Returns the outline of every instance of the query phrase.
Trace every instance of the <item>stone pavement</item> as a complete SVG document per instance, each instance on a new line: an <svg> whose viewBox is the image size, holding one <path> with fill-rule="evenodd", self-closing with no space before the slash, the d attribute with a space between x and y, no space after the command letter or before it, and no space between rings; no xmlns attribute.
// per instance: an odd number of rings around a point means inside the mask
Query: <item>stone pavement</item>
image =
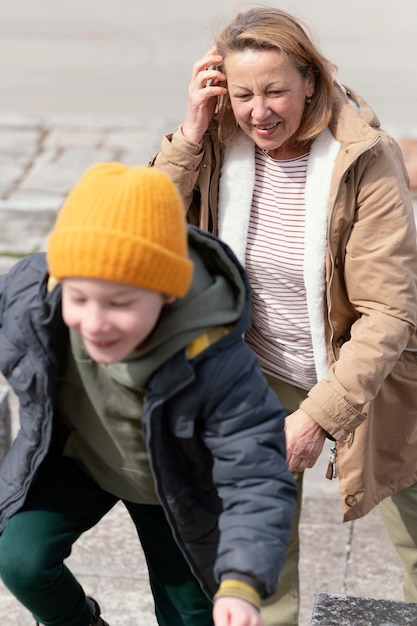
<svg viewBox="0 0 417 626"><path fill-rule="evenodd" d="M0 115L0 272L7 271L19 256L45 248L45 241L64 196L85 169L97 161L116 159L132 164L145 164L158 147L163 131L171 129L167 122L143 126L138 119L56 118L40 119L22 116ZM329 452L328 447L315 468L306 472L303 514L301 524L301 589L302 605L300 626L309 626L316 591L402 600L402 572L397 558L386 536L377 511L371 513L363 519L347 524L341 524L341 510L337 494L337 481L327 481L324 476ZM130 521L123 507L118 505L98 526L80 539L68 561L69 565L82 582L87 592L97 597L111 626L156 626L145 564ZM0 626L24 626L32 624L31 616L15 601L0 583ZM417 188L416 148L414 138L408 138L405 145L413 186ZM17 408L12 397L13 434L17 427Z"/></svg>

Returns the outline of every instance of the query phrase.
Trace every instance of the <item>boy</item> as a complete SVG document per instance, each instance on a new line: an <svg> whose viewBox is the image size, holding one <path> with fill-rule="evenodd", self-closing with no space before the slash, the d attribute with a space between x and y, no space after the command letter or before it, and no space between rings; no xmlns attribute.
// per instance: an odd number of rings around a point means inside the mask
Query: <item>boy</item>
<svg viewBox="0 0 417 626"><path fill-rule="evenodd" d="M0 481L0 573L5 584L39 623L51 626L106 625L96 601L88 597L63 563L77 537L97 523L121 498L135 524L146 557L158 624L165 626L262 625L258 601L274 592L284 557L295 500L295 485L286 465L282 409L263 378L255 358L241 338L249 323L249 290L246 275L229 249L210 235L186 227L180 195L168 176L154 169L105 162L89 169L67 197L48 242L46 262L43 253L23 259L0 282L0 366L20 400L21 431L1 468Z"/></svg>

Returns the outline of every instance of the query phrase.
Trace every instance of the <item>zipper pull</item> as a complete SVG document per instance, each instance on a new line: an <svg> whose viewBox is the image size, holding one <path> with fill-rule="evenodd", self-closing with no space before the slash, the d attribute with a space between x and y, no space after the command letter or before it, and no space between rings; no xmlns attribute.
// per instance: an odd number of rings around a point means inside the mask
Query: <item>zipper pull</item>
<svg viewBox="0 0 417 626"><path fill-rule="evenodd" d="M330 449L330 456L327 470L326 474L326 478L330 480L337 478L336 467L337 450L335 446Z"/></svg>

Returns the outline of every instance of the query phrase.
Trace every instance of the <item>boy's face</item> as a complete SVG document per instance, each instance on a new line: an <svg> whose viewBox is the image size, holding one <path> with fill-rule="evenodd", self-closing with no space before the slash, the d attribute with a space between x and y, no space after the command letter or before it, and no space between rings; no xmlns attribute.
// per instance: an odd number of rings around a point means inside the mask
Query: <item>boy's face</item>
<svg viewBox="0 0 417 626"><path fill-rule="evenodd" d="M62 302L63 318L66 324L80 335L87 352L94 361L108 364L118 362L141 345L153 329L165 304L174 300L158 292L104 280L80 278L65 278L62 282Z"/></svg>

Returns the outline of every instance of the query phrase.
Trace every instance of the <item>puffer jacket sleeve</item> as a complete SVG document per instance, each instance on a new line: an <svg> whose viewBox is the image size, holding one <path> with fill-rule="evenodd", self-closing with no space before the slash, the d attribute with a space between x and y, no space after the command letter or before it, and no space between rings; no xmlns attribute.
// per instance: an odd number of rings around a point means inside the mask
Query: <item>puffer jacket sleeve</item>
<svg viewBox="0 0 417 626"><path fill-rule="evenodd" d="M6 284L6 282L7 274L3 274L1 275L0 276L0 327L1 329L3 323L4 305L5 298L4 295Z"/></svg>
<svg viewBox="0 0 417 626"><path fill-rule="evenodd" d="M56 303L52 309L39 294L47 290L40 288L45 284L46 270L45 256L42 252L20 259L11 269L9 273L0 277L0 370L11 386L19 402L20 429L0 469L0 533L8 518L20 508L26 496L30 483L47 451L52 431L52 409L51 400L47 393L49 389L48 381L55 370L49 348L56 344L56 334L53 340L49 336L53 328L52 318L57 317L60 321L60 309Z"/></svg>
<svg viewBox="0 0 417 626"><path fill-rule="evenodd" d="M269 388L252 351L243 341L238 341L235 350L221 350L217 356L207 392L206 421L204 440L213 457L213 479L223 504L219 522L220 538L215 569L215 575L218 582L227 579L240 579L252 585L262 597L267 597L275 591L278 578L284 559L290 532L290 522L295 509L296 487L285 460L284 412L276 397Z"/></svg>

